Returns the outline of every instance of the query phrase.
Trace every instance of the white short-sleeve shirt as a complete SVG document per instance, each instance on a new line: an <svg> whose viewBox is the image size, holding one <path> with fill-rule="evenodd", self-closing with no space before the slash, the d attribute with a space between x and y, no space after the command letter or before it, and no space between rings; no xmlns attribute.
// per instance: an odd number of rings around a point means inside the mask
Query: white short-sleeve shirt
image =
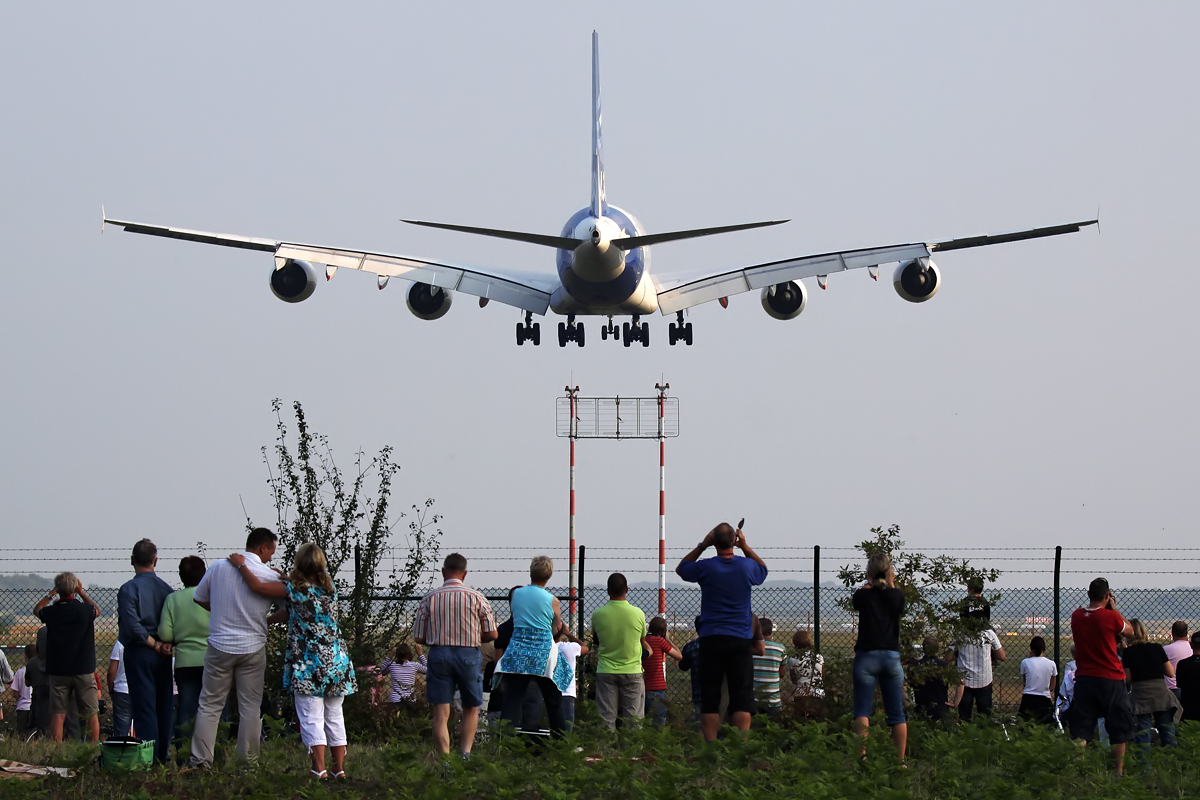
<svg viewBox="0 0 1200 800"><path fill-rule="evenodd" d="M1053 661L1043 656L1028 657L1022 661L1020 670L1025 682L1024 694L1035 695L1051 698L1050 683L1052 678L1058 674L1057 667Z"/></svg>
<svg viewBox="0 0 1200 800"><path fill-rule="evenodd" d="M265 646L268 626L266 622L273 600L254 593L238 573L238 569L225 558L210 566L196 589L194 600L210 604L211 609L208 645L224 653L235 655L255 653ZM262 582L279 582L279 576L262 562L255 553L243 552L246 567Z"/></svg>
<svg viewBox="0 0 1200 800"><path fill-rule="evenodd" d="M123 657L124 646L118 641L115 641L111 651L109 661L118 661L118 664L113 686L113 692L128 693L128 684Z"/></svg>

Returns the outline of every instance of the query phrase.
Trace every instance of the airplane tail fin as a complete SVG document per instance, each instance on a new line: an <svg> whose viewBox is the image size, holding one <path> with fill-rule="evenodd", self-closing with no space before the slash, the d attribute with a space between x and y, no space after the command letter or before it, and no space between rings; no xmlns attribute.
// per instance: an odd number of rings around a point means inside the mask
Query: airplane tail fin
<svg viewBox="0 0 1200 800"><path fill-rule="evenodd" d="M601 103L599 70L598 33L593 30L592 46L592 179L590 211L593 217L603 217L606 209L601 130Z"/></svg>

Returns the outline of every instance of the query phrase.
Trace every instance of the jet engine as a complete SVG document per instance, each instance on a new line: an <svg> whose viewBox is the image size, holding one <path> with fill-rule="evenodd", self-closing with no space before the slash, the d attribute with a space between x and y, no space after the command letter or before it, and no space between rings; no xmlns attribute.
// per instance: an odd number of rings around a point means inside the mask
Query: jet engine
<svg viewBox="0 0 1200 800"><path fill-rule="evenodd" d="M803 312L807 303L807 290L802 282L786 282L763 288L761 295L761 303L767 314L773 318L780 320L788 320L793 319Z"/></svg>
<svg viewBox="0 0 1200 800"><path fill-rule="evenodd" d="M270 288L276 297L288 303L297 303L307 299L313 294L317 285L316 272L312 264L302 261L288 259L283 266L272 271L270 278Z"/></svg>
<svg viewBox="0 0 1200 800"><path fill-rule="evenodd" d="M917 303L925 302L936 294L941 284L940 273L936 266L931 260L923 258L902 262L896 269L893 280L895 290L904 299L910 302Z"/></svg>
<svg viewBox="0 0 1200 800"><path fill-rule="evenodd" d="M435 320L440 318L448 312L452 303L452 295L450 291L423 283L413 283L406 295L406 303L410 311L417 317L424 320Z"/></svg>

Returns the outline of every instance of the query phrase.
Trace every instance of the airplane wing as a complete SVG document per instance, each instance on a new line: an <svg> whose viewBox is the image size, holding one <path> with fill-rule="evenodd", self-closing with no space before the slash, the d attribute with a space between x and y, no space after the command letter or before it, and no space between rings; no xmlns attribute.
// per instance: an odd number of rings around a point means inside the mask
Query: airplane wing
<svg viewBox="0 0 1200 800"><path fill-rule="evenodd" d="M328 278L340 267L372 273L383 279L396 277L492 300L541 315L548 309L551 293L560 285L557 276L454 265L405 256L303 244L122 221L105 218L104 223L121 226L125 231L236 248L273 252L277 268L290 259L326 265Z"/></svg>
<svg viewBox="0 0 1200 800"><path fill-rule="evenodd" d="M778 284L810 277L823 277L838 272L865 267L876 268L884 264L928 257L934 252L970 248L1076 232L1083 227L1097 224L1097 219L1062 225L928 243L913 243L813 255L765 263L692 280L664 281L657 286L659 306L662 314L666 315L713 300Z"/></svg>

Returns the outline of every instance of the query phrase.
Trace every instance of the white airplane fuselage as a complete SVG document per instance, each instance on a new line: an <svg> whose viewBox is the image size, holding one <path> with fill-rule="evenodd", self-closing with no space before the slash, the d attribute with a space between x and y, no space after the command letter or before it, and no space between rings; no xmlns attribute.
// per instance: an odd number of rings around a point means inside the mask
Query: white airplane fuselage
<svg viewBox="0 0 1200 800"><path fill-rule="evenodd" d="M632 215L613 205L606 204L603 217L595 217L589 208L581 209L567 221L560 235L577 239L581 242L574 250L556 249L557 270L562 285L551 295L550 310L561 315L643 315L658 311L657 295L649 271L649 247L639 247L625 250L616 245L615 240L645 234L644 229Z"/></svg>

